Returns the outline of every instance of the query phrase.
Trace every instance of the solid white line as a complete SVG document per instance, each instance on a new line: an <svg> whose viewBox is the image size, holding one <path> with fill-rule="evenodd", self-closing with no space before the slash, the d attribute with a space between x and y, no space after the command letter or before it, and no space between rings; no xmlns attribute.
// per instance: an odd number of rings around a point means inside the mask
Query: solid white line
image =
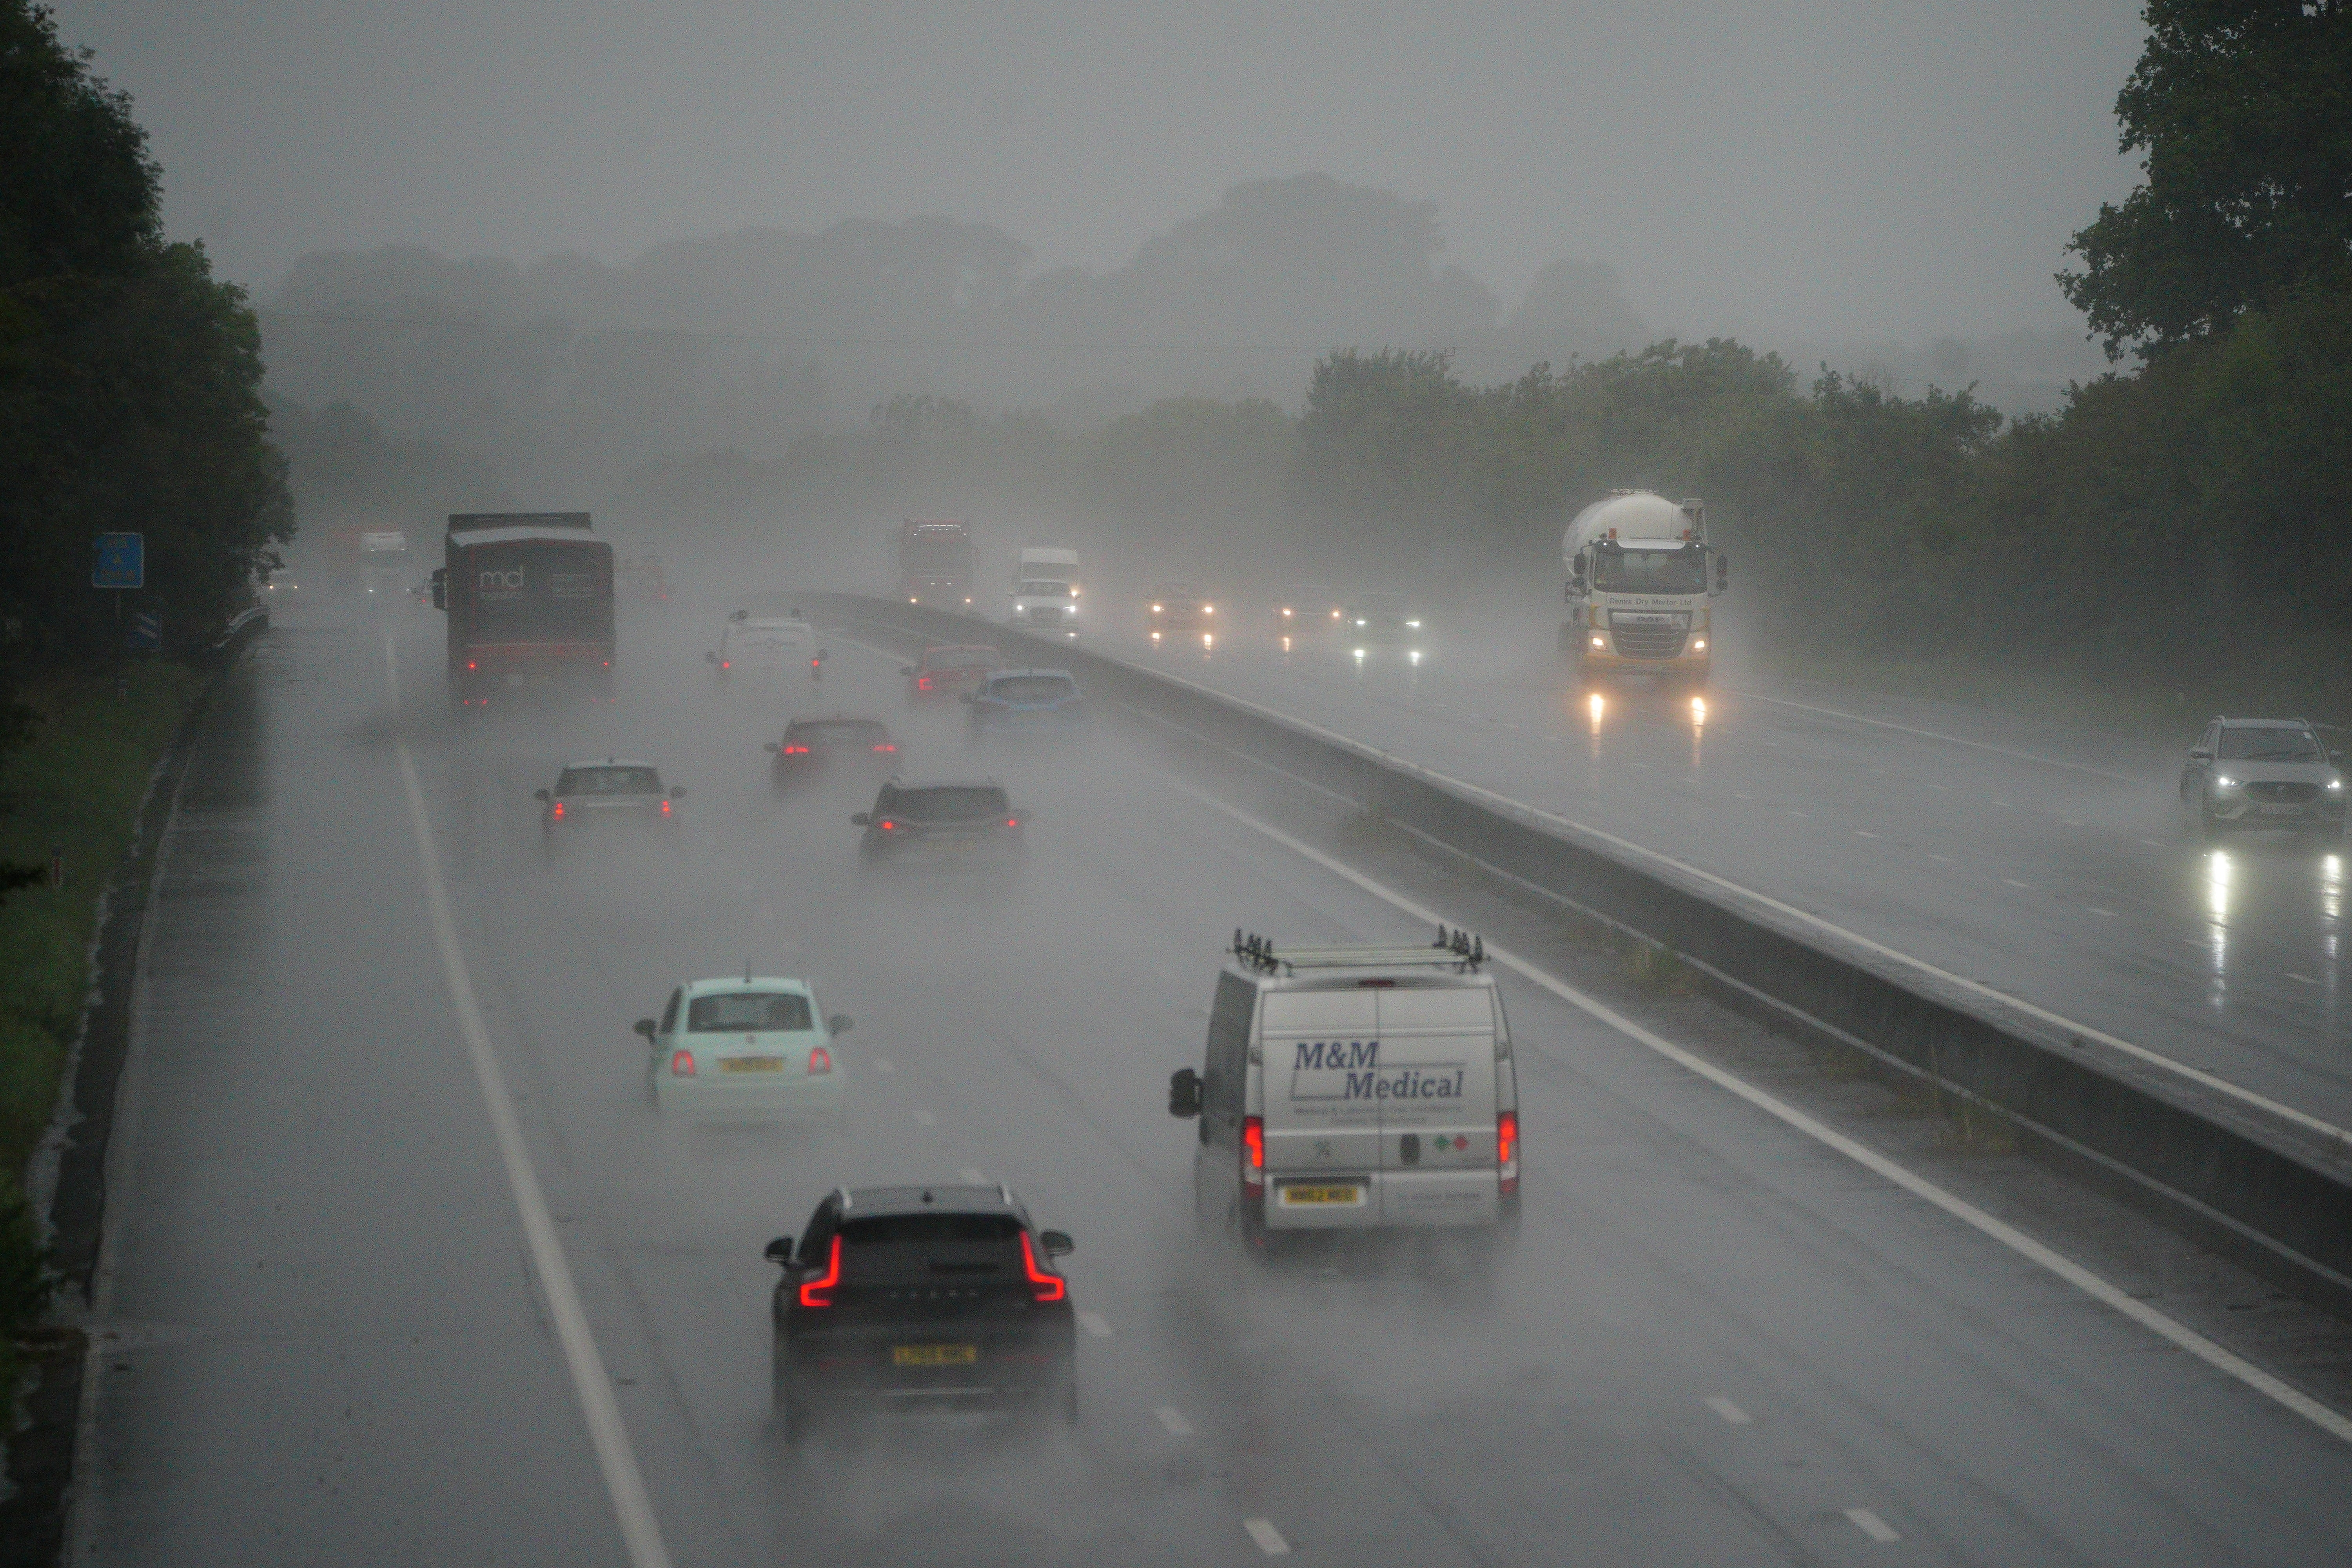
<svg viewBox="0 0 2352 1568"><path fill-rule="evenodd" d="M1727 1397L1718 1395L1706 1397L1705 1404L1730 1426L1744 1426L1751 1424L1752 1418L1739 1406Z"/></svg>
<svg viewBox="0 0 2352 1568"><path fill-rule="evenodd" d="M1080 1323L1092 1337L1102 1338L1113 1337L1113 1329L1101 1315L1092 1311L1081 1310L1077 1314Z"/></svg>
<svg viewBox="0 0 2352 1568"><path fill-rule="evenodd" d="M1244 1520L1244 1528L1265 1554L1270 1556L1288 1555L1291 1550L1286 1541L1270 1521L1261 1518Z"/></svg>
<svg viewBox="0 0 2352 1568"><path fill-rule="evenodd" d="M636 1568L667 1568L670 1562L625 1425L523 1139L503 1074L488 1040L444 884L418 773L406 741L395 732L394 748L422 870L433 932L447 988L496 1138L540 1288L552 1320L631 1563ZM395 711L401 696L394 639L387 634L384 643L388 680Z"/></svg>
<svg viewBox="0 0 2352 1568"><path fill-rule="evenodd" d="M1192 1436L1194 1429L1182 1415L1171 1406L1164 1405L1156 1408L1154 1413L1160 1425L1174 1437L1182 1438Z"/></svg>
<svg viewBox="0 0 2352 1568"><path fill-rule="evenodd" d="M1961 746L2128 784L2140 782L2127 775L2053 758L1889 721L1751 693L1734 691L1734 695L1801 710L1871 725Z"/></svg>
<svg viewBox="0 0 2352 1568"><path fill-rule="evenodd" d="M1843 1510L1844 1517L1874 1542L1882 1544L1892 1543L1902 1538L1871 1510L1858 1508Z"/></svg>
<svg viewBox="0 0 2352 1568"><path fill-rule="evenodd" d="M2352 1443L2351 1420L2121 1289L2047 1246L1794 1107L1654 1033L1496 944L1486 943L1489 958L1619 1032L1933 1205L2176 1346L2347 1443ZM1170 785L1427 924L1459 924L1280 830L1172 778Z"/></svg>

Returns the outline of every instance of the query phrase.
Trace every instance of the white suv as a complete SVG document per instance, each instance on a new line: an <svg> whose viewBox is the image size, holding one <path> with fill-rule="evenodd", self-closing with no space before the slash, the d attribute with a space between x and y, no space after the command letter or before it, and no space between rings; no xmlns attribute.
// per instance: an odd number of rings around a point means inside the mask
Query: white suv
<svg viewBox="0 0 2352 1568"><path fill-rule="evenodd" d="M1510 1033L1495 979L1483 972L1483 942L1443 928L1433 945L1285 949L1238 931L1218 984L1203 1069L1182 1068L1171 1079L1171 1114L1199 1120L1194 1171L1196 1213L1204 1227L1222 1227L1255 1249L1293 1233L1449 1228L1514 1239L1519 1211L1519 1130Z"/></svg>

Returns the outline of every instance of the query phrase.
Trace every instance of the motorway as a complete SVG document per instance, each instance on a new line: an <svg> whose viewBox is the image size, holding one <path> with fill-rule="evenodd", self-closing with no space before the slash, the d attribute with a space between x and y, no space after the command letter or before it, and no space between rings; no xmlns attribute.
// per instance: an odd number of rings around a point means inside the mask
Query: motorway
<svg viewBox="0 0 2352 1568"><path fill-rule="evenodd" d="M1664 854L1990 989L2123 1040L2338 1128L2352 1128L2352 968L2347 968L2347 852L2264 833L2233 837L2211 850L2186 835L2175 790L2182 758L2104 734L1926 701L1801 686L1736 670L1719 679L1697 721L1685 700L1629 682L1593 713L1550 647L1550 626L1489 620L1416 669L1355 666L1329 639L1301 638L1287 657L1247 614L1213 652L1150 649L1137 631L1088 637L1088 647L1204 684ZM2206 715L2183 720L2182 752Z"/></svg>
<svg viewBox="0 0 2352 1568"><path fill-rule="evenodd" d="M1395 904L1204 801L1160 749L1109 727L1087 747L987 756L1034 819L1024 876L871 887L855 873L852 788L775 799L760 750L790 711L849 705L898 725L908 773L971 770L952 710L908 713L891 658L840 643L824 686L712 688L692 627L634 625L612 709L457 723L442 703L438 621L327 605L287 615L227 680L166 831L115 1144L73 1531L75 1563L2299 1563L2352 1560L2352 1446L1927 1202L1514 973L1504 977L1520 1058L1528 1195L1526 1246L1489 1290L1428 1259L1342 1271L1246 1268L1192 1234L1189 1128L1164 1114L1166 1074L1198 1058L1219 949L1237 924L1299 942L1420 935ZM1073 1232L1085 1420L1073 1437L940 1416L795 1455L766 1432L768 1238L798 1229L830 1185L972 1173L1013 1183L1045 1224ZM1830 757L1869 758L1840 806L1924 860L1938 811L2015 849L1958 868L1996 925L2004 869L2049 879L2061 772L2040 798L1898 804L1953 774L1947 754L1811 718L1750 719L1735 704L1698 739L1654 719L1569 746L1568 784L1652 813L1677 844L1738 842L1698 808L1732 783L1763 799L1819 790ZM646 1106L636 1020L678 981L745 965L814 978L828 1011L848 1012L849 1126L834 1136L681 1133ZM544 857L531 794L570 756L645 755L691 791L676 838ZM1559 712L1523 743L1495 721L1471 774L1502 783L1525 746L1562 744ZM2231 921L2225 1017L2239 1021L2263 942ZM1367 718L1437 733L1475 720L1347 694ZM1827 826L1780 828L1768 851L1834 872ZM1873 929L1935 934L1934 911L1905 907ZM1637 761L1656 776L1645 792L1601 781ZM2064 920L2019 912L2016 949ZM1804 757L1773 763L1767 741L1803 733Z"/></svg>

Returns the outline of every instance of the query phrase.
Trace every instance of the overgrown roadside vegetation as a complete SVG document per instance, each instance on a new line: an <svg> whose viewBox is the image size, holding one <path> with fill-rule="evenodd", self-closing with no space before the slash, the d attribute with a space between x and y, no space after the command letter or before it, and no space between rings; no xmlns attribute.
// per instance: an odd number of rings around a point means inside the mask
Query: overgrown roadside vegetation
<svg viewBox="0 0 2352 1568"><path fill-rule="evenodd" d="M60 1072L79 1026L90 979L89 957L102 894L125 862L150 778L203 689L204 676L184 667L157 661L131 668L121 698L110 678L53 678L37 682L20 695L36 715L35 739L0 763L0 861L48 868L53 853L61 858L62 885L41 881L12 892L0 909L0 1388L14 1387L17 1337L37 1321L48 1300L41 1252L20 1179L57 1101Z"/></svg>

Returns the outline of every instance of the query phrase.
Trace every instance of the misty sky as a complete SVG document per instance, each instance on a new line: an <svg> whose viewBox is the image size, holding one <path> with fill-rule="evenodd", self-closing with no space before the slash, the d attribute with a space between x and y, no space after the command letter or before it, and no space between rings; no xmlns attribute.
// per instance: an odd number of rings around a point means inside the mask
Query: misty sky
<svg viewBox="0 0 2352 1568"><path fill-rule="evenodd" d="M131 92L167 173L173 235L204 239L226 274L265 289L304 251L401 243L528 259L568 248L622 262L655 242L757 225L814 229L845 217L940 214L994 224L1037 250L1039 264L1108 268L1238 181L1317 170L1439 203L1453 260L1513 302L1538 266L1561 255L1617 265L1637 308L1662 331L1910 339L2076 322L2051 279L2066 237L2136 178L2116 150L2112 104L2141 47L2137 1L1763 0L1597 5L1083 4L977 5L629 4L629 0L400 0L400 4L57 0L64 40L95 47L99 70Z"/></svg>

